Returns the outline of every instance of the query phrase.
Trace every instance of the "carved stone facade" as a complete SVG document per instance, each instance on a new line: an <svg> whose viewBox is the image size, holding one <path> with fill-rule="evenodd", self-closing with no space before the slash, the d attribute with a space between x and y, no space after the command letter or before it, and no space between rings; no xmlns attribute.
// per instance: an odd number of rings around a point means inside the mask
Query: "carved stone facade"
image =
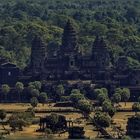
<svg viewBox="0 0 140 140"><path fill-rule="evenodd" d="M32 42L32 47L31 56L31 60L30 67L32 71L34 74L39 73L40 73L41 69L42 71L42 67L45 57L46 59L46 46L44 42L43 42L39 36L35 36L35 37Z"/></svg>
<svg viewBox="0 0 140 140"><path fill-rule="evenodd" d="M121 56L115 64L111 64L110 56L107 44L105 40L101 37L97 36L93 44L92 51L91 55L87 56L83 56L79 48L78 42L77 39L77 33L75 29L70 21L68 21L64 29L64 31L62 39L62 44L60 48L55 56L46 56L46 46L41 40L39 37L35 37L32 44L31 63L30 68L32 71L32 76L36 76L35 75L36 72L41 80L48 80L52 81L59 80L90 80L94 83L99 84L104 86L106 85L113 86L111 85L126 87L130 86L133 87L140 87L140 69L130 69L128 65L127 59L125 56Z"/></svg>
<svg viewBox="0 0 140 140"><path fill-rule="evenodd" d="M97 36L93 44L92 49L91 55L83 56L78 44L77 33L75 29L70 21L68 21L64 29L62 40L62 44L57 51L56 55L52 56L47 54L47 45L42 41L41 37L37 36L36 35L32 42L31 54L31 58L30 65L22 71L15 65L9 63L5 63L4 64L5 60L1 59L0 70L0 84L8 84L12 86L18 81L23 82L26 86L30 81L41 80L45 80L49 83L58 82L60 81L73 83L74 82L84 82L84 83L88 82L96 88L105 87L109 89L110 93L113 93L113 90L117 87L126 87L130 89L132 94L131 95L135 102L137 97L139 97L140 89L140 69L136 68L129 67L129 63L128 58L124 56L120 56L116 62L112 64L110 58L110 56L107 44L103 38Z"/></svg>
<svg viewBox="0 0 140 140"><path fill-rule="evenodd" d="M93 47L92 55L90 56L83 56L81 52L80 51L77 39L77 33L72 24L69 20L64 29L64 31L62 39L62 45L60 46L60 50L58 51L56 56L51 57L47 57L45 54L45 45L40 41L38 37L35 37L32 44L31 63L30 67L34 73L36 72L40 73L40 78L44 80L79 80L77 79L86 80L90 80L94 79L103 80L110 77L109 76L107 72L109 68L110 70L110 58L107 46L103 38L96 37Z"/></svg>

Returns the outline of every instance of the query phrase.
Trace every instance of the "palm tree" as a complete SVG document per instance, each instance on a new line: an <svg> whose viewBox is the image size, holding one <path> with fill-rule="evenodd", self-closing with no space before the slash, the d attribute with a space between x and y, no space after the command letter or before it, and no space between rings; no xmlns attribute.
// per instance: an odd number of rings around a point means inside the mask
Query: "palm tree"
<svg viewBox="0 0 140 140"><path fill-rule="evenodd" d="M23 83L19 82L17 82L15 86L15 88L18 94L18 99L20 103L21 101L21 94L24 89L24 87Z"/></svg>
<svg viewBox="0 0 140 140"><path fill-rule="evenodd" d="M1 89L3 94L4 94L5 98L5 103L7 100L7 95L10 91L10 87L6 84L3 84Z"/></svg>

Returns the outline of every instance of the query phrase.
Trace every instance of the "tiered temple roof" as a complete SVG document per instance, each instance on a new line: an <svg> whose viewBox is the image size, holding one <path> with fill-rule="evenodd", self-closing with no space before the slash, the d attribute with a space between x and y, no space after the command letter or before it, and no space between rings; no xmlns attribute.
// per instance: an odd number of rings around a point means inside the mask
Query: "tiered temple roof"
<svg viewBox="0 0 140 140"><path fill-rule="evenodd" d="M62 39L62 50L65 51L73 51L78 49L77 42L77 33L71 21L69 20L66 25L64 29L64 31Z"/></svg>
<svg viewBox="0 0 140 140"><path fill-rule="evenodd" d="M41 68L42 63L44 60L46 56L46 46L44 42L42 41L41 37L40 37L37 35L36 35L33 40L32 43L31 59L31 67L36 71Z"/></svg>

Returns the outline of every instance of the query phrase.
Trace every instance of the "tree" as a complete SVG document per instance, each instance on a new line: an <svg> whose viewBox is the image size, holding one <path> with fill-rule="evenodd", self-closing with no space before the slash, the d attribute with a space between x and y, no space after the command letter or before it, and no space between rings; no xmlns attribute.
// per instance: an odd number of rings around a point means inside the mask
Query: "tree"
<svg viewBox="0 0 140 140"><path fill-rule="evenodd" d="M53 113L52 114L46 117L47 128L51 129L52 131L53 132L54 132L66 129L66 126L67 122L65 116L60 115Z"/></svg>
<svg viewBox="0 0 140 140"><path fill-rule="evenodd" d="M95 98L97 98L98 95L103 93L104 92L100 89L94 89Z"/></svg>
<svg viewBox="0 0 140 140"><path fill-rule="evenodd" d="M108 113L111 118L115 115L116 111L116 108L112 106L108 109Z"/></svg>
<svg viewBox="0 0 140 140"><path fill-rule="evenodd" d="M40 102L43 104L44 107L44 102L45 104L48 98L46 93L45 92L41 92L43 93L40 93L39 98Z"/></svg>
<svg viewBox="0 0 140 140"><path fill-rule="evenodd" d="M34 118L35 116L35 110L33 108L29 107L26 111L26 112L30 118Z"/></svg>
<svg viewBox="0 0 140 140"><path fill-rule="evenodd" d="M81 94L80 90L78 89L72 89L71 94Z"/></svg>
<svg viewBox="0 0 140 140"><path fill-rule="evenodd" d="M117 93L121 94L122 93L122 89L120 88L116 88L115 91L115 93Z"/></svg>
<svg viewBox="0 0 140 140"><path fill-rule="evenodd" d="M77 93L74 93L70 94L70 99L75 105L79 100L83 100L84 99L84 95L82 94Z"/></svg>
<svg viewBox="0 0 140 140"><path fill-rule="evenodd" d="M92 110L92 106L88 100L79 100L78 103L78 107L83 113L84 114L89 114Z"/></svg>
<svg viewBox="0 0 140 140"><path fill-rule="evenodd" d="M61 101L64 102L70 101L70 96L61 96Z"/></svg>
<svg viewBox="0 0 140 140"><path fill-rule="evenodd" d="M106 95L103 93L102 93L98 95L97 98L97 99L101 105L107 98Z"/></svg>
<svg viewBox="0 0 140 140"><path fill-rule="evenodd" d="M106 88L102 88L100 89L95 89L94 91L96 99L98 100L101 105L107 98L108 100L108 90Z"/></svg>
<svg viewBox="0 0 140 140"><path fill-rule="evenodd" d="M116 108L112 106L112 104L110 100L105 100L102 105L102 109L104 112L108 112L109 116L112 118L114 115L116 111Z"/></svg>
<svg viewBox="0 0 140 140"><path fill-rule="evenodd" d="M30 87L31 85L34 86L35 89L40 90L42 86L41 82L39 81L33 81L35 82L30 82L29 85Z"/></svg>
<svg viewBox="0 0 140 140"><path fill-rule="evenodd" d="M109 110L112 106L111 101L109 100L105 100L102 105L102 109L104 112L108 112Z"/></svg>
<svg viewBox="0 0 140 140"><path fill-rule="evenodd" d="M31 95L32 90L35 89L35 86L31 84L28 85L28 90Z"/></svg>
<svg viewBox="0 0 140 140"><path fill-rule="evenodd" d="M101 88L102 92L104 93L107 98L108 98L108 90L105 88Z"/></svg>
<svg viewBox="0 0 140 140"><path fill-rule="evenodd" d="M6 117L7 114L6 114L5 110L0 110L0 119L3 121ZM4 129L5 129L3 122L2 124Z"/></svg>
<svg viewBox="0 0 140 140"><path fill-rule="evenodd" d="M38 99L36 97L32 97L30 101L31 105L33 108L37 107L38 103Z"/></svg>
<svg viewBox="0 0 140 140"><path fill-rule="evenodd" d="M9 124L13 131L15 131L17 128L21 131L24 129L22 128L26 126L26 121L22 118L19 117L18 114L12 114L9 118L8 123L9 121Z"/></svg>
<svg viewBox="0 0 140 140"><path fill-rule="evenodd" d="M4 94L5 98L5 101L7 101L7 95L10 91L10 88L7 84L3 84L1 89L3 94Z"/></svg>
<svg viewBox="0 0 140 140"><path fill-rule="evenodd" d="M105 128L110 126L111 120L111 119L108 115L101 112L96 112L94 116L93 121L97 127L99 126L100 127L104 127Z"/></svg>
<svg viewBox="0 0 140 140"><path fill-rule="evenodd" d="M121 94L121 98L123 102L124 100L125 103L125 107L126 105L127 100L128 101L130 97L130 90L127 88L123 88Z"/></svg>
<svg viewBox="0 0 140 140"><path fill-rule="evenodd" d="M40 93L38 89L32 89L31 92L31 96L34 97L38 98Z"/></svg>
<svg viewBox="0 0 140 140"><path fill-rule="evenodd" d="M121 94L119 92L115 92L117 93L113 94L112 100L113 102L118 104L121 100Z"/></svg>
<svg viewBox="0 0 140 140"><path fill-rule="evenodd" d="M82 94L81 93L79 89L73 89L71 92L70 96L70 100L74 103L76 103L80 100L84 99L84 95Z"/></svg>
<svg viewBox="0 0 140 140"><path fill-rule="evenodd" d="M18 93L19 99L19 103L21 100L21 94L24 88L24 87L23 83L19 82L17 82L15 86L15 88Z"/></svg>
<svg viewBox="0 0 140 140"><path fill-rule="evenodd" d="M56 93L59 99L60 99L60 97L64 95L65 91L64 86L60 84L60 86L59 84L56 88Z"/></svg>
<svg viewBox="0 0 140 140"><path fill-rule="evenodd" d="M140 112L140 104L138 103L134 103L132 106L132 110L136 112L135 113L136 115L139 110Z"/></svg>

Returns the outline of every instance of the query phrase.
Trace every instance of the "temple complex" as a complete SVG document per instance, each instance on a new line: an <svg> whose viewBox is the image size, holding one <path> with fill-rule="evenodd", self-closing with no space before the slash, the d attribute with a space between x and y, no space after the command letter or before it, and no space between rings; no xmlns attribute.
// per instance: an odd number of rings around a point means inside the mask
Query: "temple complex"
<svg viewBox="0 0 140 140"><path fill-rule="evenodd" d="M128 64L128 58L125 56L121 56L114 62L111 61L111 59L108 46L105 39L97 35L93 43L92 50L90 55L83 55L78 42L78 33L73 25L70 20L69 20L64 28L62 39L62 43L59 48L55 53L55 55L49 55L47 49L47 44L44 43L40 36L35 36L32 42L31 54L31 58L30 63L27 67L22 74L18 71L19 75L14 75L15 68L16 66L8 64L9 65L1 65L0 67L1 73L5 73L3 79L11 79L13 85L13 81L15 81L13 77L15 77L16 81L20 81L24 82L36 80L55 81L89 81L97 87L105 87L109 89L109 91L113 90L116 87L126 87L136 94L132 94L134 99L140 91L140 69L136 68L130 68ZM6 83L6 81L2 80L1 83ZM11 67L9 72L9 66Z"/></svg>
<svg viewBox="0 0 140 140"><path fill-rule="evenodd" d="M40 37L35 37L32 44L31 61L29 69L30 73L26 74L33 77L37 76L40 80L55 81L64 80L68 81L73 80L80 80L85 81L89 80L93 83L101 87L114 88L114 86L117 87L127 87L138 94L140 90L140 69L134 68L129 68L127 56L120 56L114 64L111 61L110 55L107 43L103 37L96 36L96 37L93 43L91 55L86 56L82 54L81 50L78 43L78 39L77 32L70 20L69 20L64 28L64 30L62 38L62 43L59 50L52 56L47 55L48 52L44 49L48 47L47 46L41 39Z"/></svg>
<svg viewBox="0 0 140 140"><path fill-rule="evenodd" d="M111 69L110 62L110 58L108 50L108 48L104 39L99 37L96 37L96 38L93 45L92 54L91 56L83 56L77 41L77 33L72 24L69 20L64 29L64 31L62 39L62 44L60 47L60 49L55 56L47 57L50 55L45 55L45 45L35 37L35 38L32 45L31 62L30 68L32 71L33 76L35 71L36 72L40 72L40 79L45 80L79 80L77 79L86 80L108 80L110 75L109 74L109 70Z"/></svg>
<svg viewBox="0 0 140 140"><path fill-rule="evenodd" d="M111 90L115 87L127 87L131 90L135 92L135 94L138 94L140 90L140 69L134 68L130 68L128 64L128 58L125 56L120 56L115 63L111 63L111 60L108 46L105 39L103 37L97 36L96 37L93 43L91 55L83 55L81 51L78 43L78 39L77 32L73 25L69 20L64 28L64 31L62 37L62 43L59 48L55 53L56 54L51 56L46 54L49 53L44 49L48 47L47 46L42 40L41 38L36 36L33 41L32 46L31 58L31 62L28 70L31 71L25 74L32 77L35 79L51 81L68 81L72 80L74 81L78 80L85 81L89 80L94 84L98 85L100 87L106 87Z"/></svg>

